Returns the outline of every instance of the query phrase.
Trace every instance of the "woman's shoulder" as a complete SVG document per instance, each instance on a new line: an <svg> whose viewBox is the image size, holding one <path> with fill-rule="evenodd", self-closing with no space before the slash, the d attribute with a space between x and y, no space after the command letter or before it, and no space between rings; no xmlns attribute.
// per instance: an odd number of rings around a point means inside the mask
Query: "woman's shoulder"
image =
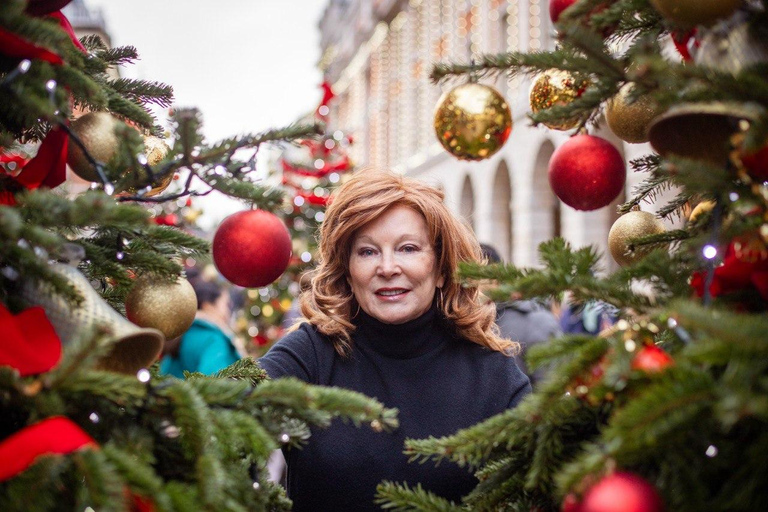
<svg viewBox="0 0 768 512"><path fill-rule="evenodd" d="M309 382L316 382L318 369L324 361L333 355L333 346L327 338L318 331L316 327L307 322L303 322L276 342L270 349L259 361L262 366L272 378L287 376L293 376Z"/></svg>

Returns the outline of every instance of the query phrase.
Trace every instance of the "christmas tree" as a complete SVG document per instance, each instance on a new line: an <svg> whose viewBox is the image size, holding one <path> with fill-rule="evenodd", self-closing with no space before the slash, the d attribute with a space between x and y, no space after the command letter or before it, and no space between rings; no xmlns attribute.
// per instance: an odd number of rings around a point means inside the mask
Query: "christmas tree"
<svg viewBox="0 0 768 512"><path fill-rule="evenodd" d="M300 125L208 143L201 133L202 115L192 108L173 112L173 132L166 142L149 105L171 106L173 89L161 83L112 77L107 71L137 59L134 47L107 48L97 36L77 40L67 19L58 11L67 1L1 0L0 15L0 319L0 510L286 510L291 506L280 489L267 481L265 462L274 448L305 441L311 425L327 425L336 416L383 431L396 426L395 412L354 392L313 387L293 380L269 381L253 359L244 359L210 377L190 373L185 380L161 377L154 366L164 341L179 336L191 324L197 301L183 273L184 260L208 253L209 243L177 228L171 205L190 207L189 198L218 191L259 208L242 213L275 227L260 233L269 243L287 229L271 211L279 211L284 199L280 189L260 185L253 177L256 150L266 143L308 138L320 131L317 125ZM236 281L253 268L246 249L233 256L227 234L237 236L244 226L230 223L212 257ZM255 278L269 284L286 266L276 259L256 263L264 272ZM78 176L92 184L80 194L65 173L67 163Z"/></svg>
<svg viewBox="0 0 768 512"><path fill-rule="evenodd" d="M449 503L423 490L388 481L379 485L379 500L391 510L558 510L584 512L686 510L760 510L768 507L768 386L768 315L768 15L765 1L617 0L549 0L550 15L557 28L558 44L554 51L477 56L473 63L437 64L431 76L437 82L468 76L473 83L502 73L531 75L531 121L557 130L573 130L573 136L555 151L549 164L550 185L560 200L581 211L605 207L622 191L626 169L617 149L593 132L605 124L622 140L633 143L650 141L650 153L631 162L631 170L646 175L609 233L610 253L622 268L609 275L601 275L597 251L589 247L575 249L560 238L543 243L539 249L545 269L530 269L511 265L463 266L465 279L496 279L498 298L508 298L512 292L529 297L558 297L567 290L577 302L601 301L617 307L620 320L598 336L570 335L533 348L528 355L529 368L549 367L548 379L517 408L447 438L408 440L405 451L421 463L450 459L475 471L480 483L461 503ZM504 103L477 89L474 103L446 94L434 120L441 143L456 156L466 159L486 158L506 138ZM637 209L671 191L672 199L654 207L655 214ZM681 220L679 229L667 230L658 218Z"/></svg>
<svg viewBox="0 0 768 512"><path fill-rule="evenodd" d="M333 129L329 105L335 96L329 84L325 82L321 85L323 96L316 110L301 120L306 123L317 122L328 128L319 137L300 139L296 145L286 145L276 160L270 175L281 183L286 195L282 213L289 231L293 247L293 255L286 270L279 279L270 285L248 293L249 303L246 309L250 331L248 335L254 342L250 350L259 356L270 348L299 317L297 298L299 294L309 285L309 274L314 266L317 243L316 235L325 215L325 210L332 191L355 169L346 150L353 142L352 136L339 129Z"/></svg>

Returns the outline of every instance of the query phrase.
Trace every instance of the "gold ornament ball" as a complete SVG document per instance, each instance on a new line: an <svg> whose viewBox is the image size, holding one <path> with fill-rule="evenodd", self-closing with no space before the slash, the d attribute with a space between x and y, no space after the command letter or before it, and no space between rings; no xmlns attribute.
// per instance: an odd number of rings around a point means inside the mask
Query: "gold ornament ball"
<svg viewBox="0 0 768 512"><path fill-rule="evenodd" d="M126 299L125 306L127 316L130 321L142 327L149 327L157 329L163 333L167 339L173 339L183 334L190 326L194 320L197 309L197 299L193 287L186 279L180 278L175 282L162 281L153 276L145 275L137 279Z"/></svg>
<svg viewBox="0 0 768 512"><path fill-rule="evenodd" d="M665 228L662 222L649 212L631 211L618 218L609 231L608 240L609 249L613 258L620 266L627 266L638 261L654 248L650 246L637 247L630 253L630 240L664 232Z"/></svg>
<svg viewBox="0 0 768 512"><path fill-rule="evenodd" d="M115 133L115 129L121 122L108 113L104 112L90 112L73 121L69 129L81 140L91 156L97 161L104 164L108 163L115 155L119 146L120 142ZM99 177L94 167L86 158L79 145L70 140L68 147L68 155L67 162L75 174L86 181L99 182Z"/></svg>
<svg viewBox="0 0 768 512"><path fill-rule="evenodd" d="M435 111L434 126L437 137L443 147L458 159L475 161L488 158L499 150L507 140L512 130L512 116L509 106L501 94L490 86L474 83L469 83L457 87L443 94Z"/></svg>
<svg viewBox="0 0 768 512"><path fill-rule="evenodd" d="M641 96L630 104L629 97L633 87L632 83L626 83L619 91L607 104L605 115L607 123L613 133L623 140L630 143L642 143L648 141L648 128L652 120L662 113L661 107L648 96Z"/></svg>
<svg viewBox="0 0 768 512"><path fill-rule="evenodd" d="M742 4L744 0L649 0L653 7L668 21L680 27L693 27L697 25L709 26L721 19L728 17Z"/></svg>
<svg viewBox="0 0 768 512"><path fill-rule="evenodd" d="M529 97L532 112L536 113L554 106L562 106L567 105L580 96L586 86L586 81L576 81L570 73L561 70L553 69L542 72L538 75L531 86ZM574 128L583 120L580 116L568 119L542 123L549 128L559 130L568 130Z"/></svg>
<svg viewBox="0 0 768 512"><path fill-rule="evenodd" d="M144 138L144 153L150 166L154 166L164 159L170 150L169 146L161 139L155 136L149 135ZM173 180L174 173L170 173L155 182L149 191L145 192L144 197L151 197L160 194L170 185ZM125 191L133 195L138 194L138 189L134 187L130 187Z"/></svg>
<svg viewBox="0 0 768 512"><path fill-rule="evenodd" d="M708 212L712 210L716 204L714 201L708 200L703 200L696 205L691 212L688 219L691 223L695 222L698 217L702 214Z"/></svg>

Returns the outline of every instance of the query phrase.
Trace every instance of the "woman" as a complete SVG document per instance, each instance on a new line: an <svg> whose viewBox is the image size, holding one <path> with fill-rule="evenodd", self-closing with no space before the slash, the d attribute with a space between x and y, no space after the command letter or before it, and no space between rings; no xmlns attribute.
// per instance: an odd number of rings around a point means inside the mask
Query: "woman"
<svg viewBox="0 0 768 512"><path fill-rule="evenodd" d="M494 304L481 304L476 287L463 287L456 279L458 261L479 261L480 248L472 233L445 208L442 193L416 180L389 173L360 172L338 189L328 209L320 231L319 262L309 290L302 295L302 314L308 320L277 343L260 361L272 379L291 375L310 383L348 388L379 399L385 406L399 408L400 427L391 435L336 422L327 430L315 430L307 446L299 450L288 450L288 494L294 501L294 510L379 510L374 504L375 486L383 480L421 484L425 489L457 501L477 484L467 469L445 462L436 467L429 464L410 464L403 453L404 439L448 435L515 406L530 390L529 380L517 367L512 356L518 345L496 335Z"/></svg>
<svg viewBox="0 0 768 512"><path fill-rule="evenodd" d="M183 371L197 372L209 375L213 374L237 361L240 357L228 333L231 332L229 324L232 312L231 295L217 283L201 280L192 283L197 297L197 311L193 323L181 338L179 345L170 351L161 361L160 372L183 378Z"/></svg>

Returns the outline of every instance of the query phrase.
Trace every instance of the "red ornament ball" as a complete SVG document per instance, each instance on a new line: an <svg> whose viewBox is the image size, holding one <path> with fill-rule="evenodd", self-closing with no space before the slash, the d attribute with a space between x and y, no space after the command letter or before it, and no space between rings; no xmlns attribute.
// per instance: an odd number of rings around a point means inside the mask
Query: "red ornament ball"
<svg viewBox="0 0 768 512"><path fill-rule="evenodd" d="M633 359L631 366L634 369L638 369L650 373L660 372L667 367L674 364L674 360L667 352L655 345L646 345L640 349Z"/></svg>
<svg viewBox="0 0 768 512"><path fill-rule="evenodd" d="M655 488L644 479L634 474L625 472L617 472L605 477L587 491L581 503L580 512L661 512L663 508L663 503Z"/></svg>
<svg viewBox="0 0 768 512"><path fill-rule="evenodd" d="M569 7L577 1L575 0L550 0L549 5L549 10L550 18L553 24L557 23L560 15L565 9Z"/></svg>
<svg viewBox="0 0 768 512"><path fill-rule="evenodd" d="M236 213L228 217L221 223L214 236L212 247L213 258L215 266L226 279L239 286L251 288L268 285L280 276L287 267L292 251L290 235L284 223L274 214L261 210L250 210Z"/></svg>
<svg viewBox="0 0 768 512"><path fill-rule="evenodd" d="M623 189L626 178L626 169L624 161L618 150L606 140L595 136L583 134L572 137L554 152L549 163L549 182L554 193L566 204L578 210L587 211L598 209L608 205L618 196Z"/></svg>

